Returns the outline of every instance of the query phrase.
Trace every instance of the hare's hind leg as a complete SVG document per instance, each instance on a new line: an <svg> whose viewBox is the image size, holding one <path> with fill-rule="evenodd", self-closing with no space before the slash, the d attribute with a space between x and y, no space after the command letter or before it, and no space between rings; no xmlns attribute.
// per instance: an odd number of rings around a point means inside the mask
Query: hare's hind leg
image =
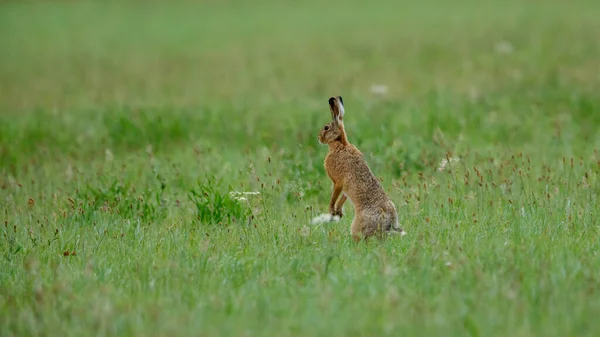
<svg viewBox="0 0 600 337"><path fill-rule="evenodd" d="M388 209L383 208L364 214L364 226L362 231L365 237L376 236L380 241L385 239L386 235L385 234L389 233L394 224L397 220L396 214Z"/></svg>
<svg viewBox="0 0 600 337"><path fill-rule="evenodd" d="M355 217L355 219L352 225L352 234L354 238L355 236L355 241L359 241L361 239L368 240L370 237L375 236L381 238L382 234L384 231L385 224L381 222L381 219L375 218L364 214L359 217Z"/></svg>
<svg viewBox="0 0 600 337"><path fill-rule="evenodd" d="M366 227L365 219L363 218L361 214L355 214L355 216L351 226L351 234L354 240L354 241L358 243L362 238L366 238L366 236L364 232Z"/></svg>

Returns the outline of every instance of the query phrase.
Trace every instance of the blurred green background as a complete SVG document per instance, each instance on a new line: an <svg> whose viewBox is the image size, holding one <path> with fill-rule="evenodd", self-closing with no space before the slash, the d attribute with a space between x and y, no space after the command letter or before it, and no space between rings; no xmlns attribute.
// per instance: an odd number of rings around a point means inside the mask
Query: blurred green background
<svg viewBox="0 0 600 337"><path fill-rule="evenodd" d="M2 335L233 335L237 336L348 335L595 335L598 331L598 219L600 110L600 4L596 1L279 1L2 1L0 7L0 202L3 237L0 243L0 299ZM327 210L331 186L321 163L327 150L316 141L317 132L330 118L326 101L332 94L345 97L347 132L397 205L407 235L399 241L355 246L347 236L353 212L349 204L341 222L312 227L309 219ZM261 191L241 207L228 191ZM452 157L460 158L456 165L440 171L441 160Z"/></svg>

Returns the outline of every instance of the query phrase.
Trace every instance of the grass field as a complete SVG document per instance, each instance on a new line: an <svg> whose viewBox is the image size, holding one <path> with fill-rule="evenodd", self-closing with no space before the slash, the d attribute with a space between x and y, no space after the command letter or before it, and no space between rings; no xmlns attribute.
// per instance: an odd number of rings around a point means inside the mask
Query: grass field
<svg viewBox="0 0 600 337"><path fill-rule="evenodd" d="M259 1L147 2L4 1L0 11L0 336L597 336L600 332L600 262L598 237L600 230L600 5L598 1L335 1ZM313 226L310 219L327 211L331 188L322 163L328 149L317 142L318 131L330 118L326 99L341 94L346 105L345 123L351 142L357 145L395 203L407 235L381 244L374 240L356 245L348 234L354 211L348 202L342 220Z"/></svg>

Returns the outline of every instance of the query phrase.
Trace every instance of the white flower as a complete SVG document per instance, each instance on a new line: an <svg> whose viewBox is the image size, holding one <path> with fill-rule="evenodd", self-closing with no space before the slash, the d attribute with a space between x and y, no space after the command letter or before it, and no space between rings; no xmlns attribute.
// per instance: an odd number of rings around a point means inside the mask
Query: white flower
<svg viewBox="0 0 600 337"><path fill-rule="evenodd" d="M244 195L260 195L260 192L256 191L246 191L242 192L236 191L232 191L228 194L233 197L235 196Z"/></svg>
<svg viewBox="0 0 600 337"><path fill-rule="evenodd" d="M456 157L450 157L449 159L445 158L442 159L439 165L438 170L440 172L444 171L445 170L447 165L453 163L458 162L460 159Z"/></svg>
<svg viewBox="0 0 600 337"><path fill-rule="evenodd" d="M109 162L113 160L114 157L112 151L110 149L106 149L105 152L105 160Z"/></svg>
<svg viewBox="0 0 600 337"><path fill-rule="evenodd" d="M506 41L502 41L497 43L496 44L494 48L496 53L501 54L510 54L514 51L513 45Z"/></svg>
<svg viewBox="0 0 600 337"><path fill-rule="evenodd" d="M304 237L307 237L310 233L310 228L308 226L304 225L300 230L300 235Z"/></svg>
<svg viewBox="0 0 600 337"><path fill-rule="evenodd" d="M72 179L73 175L73 169L71 164L69 163L67 167L66 173L65 171L67 177L69 180Z"/></svg>
<svg viewBox="0 0 600 337"><path fill-rule="evenodd" d="M378 84L380 85L373 84L371 87L371 92L375 94L385 95L388 91L388 87L385 85Z"/></svg>
<svg viewBox="0 0 600 337"><path fill-rule="evenodd" d="M234 200L242 202L246 202L249 200L243 195L258 195L261 193L259 192L247 192L231 191L229 194Z"/></svg>

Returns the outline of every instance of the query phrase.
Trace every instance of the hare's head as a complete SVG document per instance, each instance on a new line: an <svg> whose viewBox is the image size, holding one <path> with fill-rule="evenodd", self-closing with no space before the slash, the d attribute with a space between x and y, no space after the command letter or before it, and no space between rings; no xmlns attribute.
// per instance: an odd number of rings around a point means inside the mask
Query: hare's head
<svg viewBox="0 0 600 337"><path fill-rule="evenodd" d="M319 142L323 144L328 144L332 143L336 141L344 142L346 140L346 136L343 124L344 109L342 97L340 96L329 98L329 104L332 117L332 121L324 126L320 131L318 138Z"/></svg>

